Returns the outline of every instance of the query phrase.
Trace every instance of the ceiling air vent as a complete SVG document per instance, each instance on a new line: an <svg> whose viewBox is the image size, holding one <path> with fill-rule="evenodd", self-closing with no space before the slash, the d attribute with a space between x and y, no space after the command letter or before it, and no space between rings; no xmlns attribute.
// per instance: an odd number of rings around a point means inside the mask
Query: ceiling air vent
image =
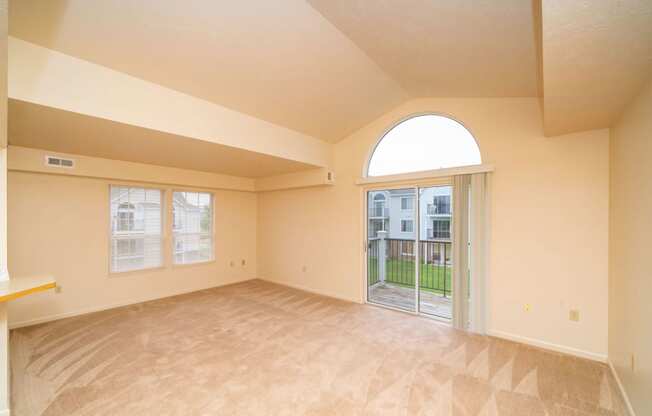
<svg viewBox="0 0 652 416"><path fill-rule="evenodd" d="M68 169L74 168L75 163L73 159L69 159L53 156L45 156L45 162L46 166L50 167L63 168L70 168Z"/></svg>

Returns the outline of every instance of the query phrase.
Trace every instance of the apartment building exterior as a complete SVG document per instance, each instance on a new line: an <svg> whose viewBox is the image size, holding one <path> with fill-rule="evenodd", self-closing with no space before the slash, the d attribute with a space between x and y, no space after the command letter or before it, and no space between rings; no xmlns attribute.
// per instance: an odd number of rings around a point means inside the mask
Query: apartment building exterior
<svg viewBox="0 0 652 416"><path fill-rule="evenodd" d="M408 240L416 238L416 213L414 189L395 189L370 192L368 196L368 236L372 239L377 237L378 231L388 231L387 238L394 239L404 239ZM452 213L451 208L452 188L448 185L418 189L421 194L419 210L420 214L419 223L420 240L435 241L450 241L451 235L451 223Z"/></svg>

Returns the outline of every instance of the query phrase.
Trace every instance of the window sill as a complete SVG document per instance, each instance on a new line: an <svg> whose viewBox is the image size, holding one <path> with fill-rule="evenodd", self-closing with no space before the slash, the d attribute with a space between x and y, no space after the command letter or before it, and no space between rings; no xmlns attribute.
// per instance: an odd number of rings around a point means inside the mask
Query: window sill
<svg viewBox="0 0 652 416"><path fill-rule="evenodd" d="M36 277L14 278L0 281L0 303L5 302L39 292L56 288L56 282L52 276L37 276Z"/></svg>
<svg viewBox="0 0 652 416"><path fill-rule="evenodd" d="M175 269L176 268L184 268L188 267L206 265L215 263L218 261L215 259L211 259L213 260L200 261L189 263L183 263L179 264L173 263L171 264L171 268Z"/></svg>
<svg viewBox="0 0 652 416"><path fill-rule="evenodd" d="M156 273L164 271L170 269L185 268L195 266L199 266L212 264L218 261L214 259L212 260L202 261L190 263L182 264L171 264L168 266L162 266L150 268L133 270L116 272L109 271L108 276L110 278L119 278L119 277L135 275L150 273Z"/></svg>
<svg viewBox="0 0 652 416"><path fill-rule="evenodd" d="M152 272L159 272L164 270L167 268L164 266L157 266L157 267L138 269L123 271L109 271L108 276L109 278L126 276L130 275L147 273Z"/></svg>

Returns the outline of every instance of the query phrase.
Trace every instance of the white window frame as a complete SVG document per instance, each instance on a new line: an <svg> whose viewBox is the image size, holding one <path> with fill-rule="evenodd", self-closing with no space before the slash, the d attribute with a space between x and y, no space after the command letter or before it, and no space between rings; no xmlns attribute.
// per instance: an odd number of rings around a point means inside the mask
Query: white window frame
<svg viewBox="0 0 652 416"><path fill-rule="evenodd" d="M432 206L435 207L435 215L449 215L449 217L452 213L451 209L452 207L452 197L449 195L434 195L433 197ZM446 212L439 212L438 206L439 208L439 206L436 201L440 199L442 198L447 199L447 203L448 211Z"/></svg>
<svg viewBox="0 0 652 416"><path fill-rule="evenodd" d="M400 198L401 210L406 211L412 211L414 208L414 198L412 197L402 197ZM405 205L408 207L404 208L403 202L404 200L407 201ZM410 205L409 201L412 201Z"/></svg>
<svg viewBox="0 0 652 416"><path fill-rule="evenodd" d="M452 222L451 217L442 217L438 218L434 218L432 221L433 239L436 240L442 240L451 239L452 237ZM435 237L435 233L438 233L443 231L445 231L439 228L435 228L435 223L441 223L445 221L449 222L448 223L448 237Z"/></svg>
<svg viewBox="0 0 652 416"><path fill-rule="evenodd" d="M212 192L203 190L185 189L172 189L170 195L171 200L169 213L170 217L171 239L170 249L171 263L173 267L181 267L191 265L210 263L216 261L216 254L215 215L215 194ZM208 194L210 198L210 205L211 211L210 216L211 222L210 227L210 231L206 233L179 233L174 230L174 197L175 193L191 193ZM190 235L209 236L211 240L210 259L184 262L180 263L176 261L176 254L175 250L176 242L175 238L179 235Z"/></svg>
<svg viewBox="0 0 652 416"><path fill-rule="evenodd" d="M130 273L160 269L165 266L165 232L166 228L165 223L165 212L166 190L161 188L130 184L111 183L108 187L108 238L109 244L108 267L109 275L120 275ZM160 261L158 265L124 270L114 270L113 265L113 243L115 239L113 231L111 204L112 204L112 188L124 188L150 190L154 190L160 192L160 233L158 234L160 247ZM142 236L148 237L147 233Z"/></svg>
<svg viewBox="0 0 652 416"><path fill-rule="evenodd" d="M400 228L401 232L404 233L413 233L414 231L414 220L412 219L401 219ZM408 224L408 223L412 224L411 230L404 230L403 223Z"/></svg>

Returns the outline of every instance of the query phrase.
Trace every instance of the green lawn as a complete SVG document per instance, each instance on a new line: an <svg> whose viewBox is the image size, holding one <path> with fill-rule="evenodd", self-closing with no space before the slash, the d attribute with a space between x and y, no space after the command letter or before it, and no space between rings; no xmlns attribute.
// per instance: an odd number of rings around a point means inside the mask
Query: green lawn
<svg viewBox="0 0 652 416"><path fill-rule="evenodd" d="M445 284L446 294L450 296L451 286L451 268L449 267L422 263L420 269L420 289L434 293L444 294L444 282ZM405 260L394 260L390 259L386 261L386 281L397 285L414 288L415 264L413 261ZM370 286L378 281L378 262L376 257L369 257L368 262L368 280Z"/></svg>

